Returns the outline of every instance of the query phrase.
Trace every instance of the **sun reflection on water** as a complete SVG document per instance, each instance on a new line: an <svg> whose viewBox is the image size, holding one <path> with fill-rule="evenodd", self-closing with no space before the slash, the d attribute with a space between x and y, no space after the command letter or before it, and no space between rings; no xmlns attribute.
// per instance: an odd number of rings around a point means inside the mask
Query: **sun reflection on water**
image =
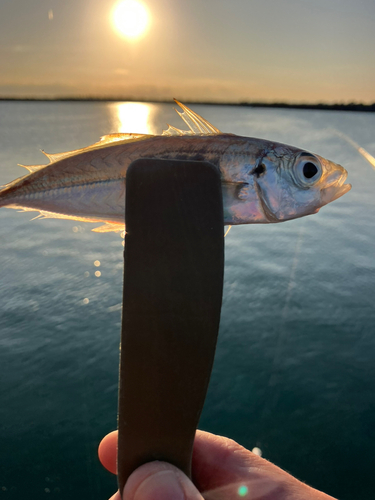
<svg viewBox="0 0 375 500"><path fill-rule="evenodd" d="M145 103L126 102L116 104L117 124L118 132L123 133L136 133L153 134L150 122L150 116L151 106Z"/></svg>

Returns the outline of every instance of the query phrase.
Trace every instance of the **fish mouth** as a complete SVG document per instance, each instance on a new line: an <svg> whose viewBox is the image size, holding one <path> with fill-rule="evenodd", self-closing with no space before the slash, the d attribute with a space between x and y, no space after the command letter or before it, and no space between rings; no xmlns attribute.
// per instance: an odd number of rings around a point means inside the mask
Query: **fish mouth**
<svg viewBox="0 0 375 500"><path fill-rule="evenodd" d="M339 198L348 192L352 188L351 184L345 184L348 174L346 170L341 167L343 172L339 179L332 183L327 187L322 189L320 194L321 206L323 206Z"/></svg>

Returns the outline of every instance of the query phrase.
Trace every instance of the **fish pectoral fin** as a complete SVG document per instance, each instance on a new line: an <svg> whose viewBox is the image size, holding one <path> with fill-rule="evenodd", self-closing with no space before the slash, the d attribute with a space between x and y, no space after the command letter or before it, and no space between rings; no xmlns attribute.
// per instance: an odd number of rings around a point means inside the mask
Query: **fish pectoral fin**
<svg viewBox="0 0 375 500"><path fill-rule="evenodd" d="M222 132L206 120L196 113L180 102L174 98L176 104L182 108L182 113L176 109L175 110L181 118L186 124L189 128L189 131L184 131L168 125L168 129L163 131L162 135L169 135L167 136L176 135L218 135L222 133Z"/></svg>
<svg viewBox="0 0 375 500"><path fill-rule="evenodd" d="M92 229L93 232L101 232L99 233L108 232L125 232L125 228L124 223L118 223L114 222L112 223L107 223L103 225L96 228Z"/></svg>

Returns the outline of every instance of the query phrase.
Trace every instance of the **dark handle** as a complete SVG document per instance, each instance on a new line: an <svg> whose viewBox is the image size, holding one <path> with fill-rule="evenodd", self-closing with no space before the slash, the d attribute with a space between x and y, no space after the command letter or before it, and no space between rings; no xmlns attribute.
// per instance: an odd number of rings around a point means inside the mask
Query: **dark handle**
<svg viewBox="0 0 375 500"><path fill-rule="evenodd" d="M224 260L223 215L220 172L210 163L143 159L132 163L127 174L126 201L126 226L122 328L118 422L119 437L118 450L118 480L121 493L130 474L139 466L149 461L161 460L173 463L191 477L191 457L195 433L203 406L211 373L219 325L222 296Z"/></svg>

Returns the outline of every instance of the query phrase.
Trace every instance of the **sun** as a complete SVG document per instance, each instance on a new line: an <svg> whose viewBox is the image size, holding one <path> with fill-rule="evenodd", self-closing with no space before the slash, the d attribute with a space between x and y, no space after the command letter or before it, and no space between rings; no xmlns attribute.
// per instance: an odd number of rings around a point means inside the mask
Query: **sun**
<svg viewBox="0 0 375 500"><path fill-rule="evenodd" d="M125 37L132 39L138 38L146 32L149 22L149 15L145 6L137 0L121 0L114 8L112 14L112 19L114 26L119 34Z"/></svg>

